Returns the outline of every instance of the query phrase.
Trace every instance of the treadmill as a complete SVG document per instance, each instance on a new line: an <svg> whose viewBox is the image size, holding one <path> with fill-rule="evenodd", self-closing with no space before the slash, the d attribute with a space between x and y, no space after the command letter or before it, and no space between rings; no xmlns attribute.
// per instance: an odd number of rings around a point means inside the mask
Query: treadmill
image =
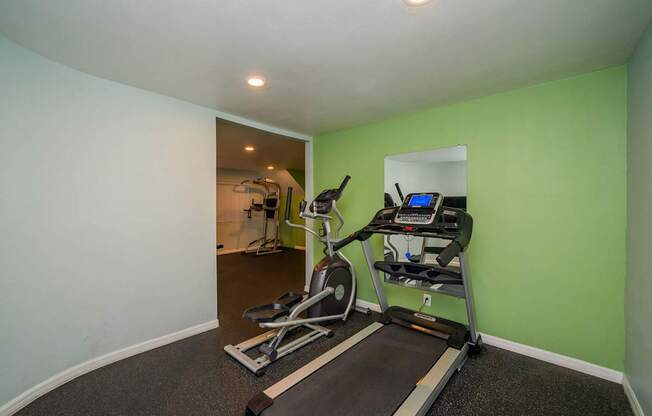
<svg viewBox="0 0 652 416"><path fill-rule="evenodd" d="M443 198L440 193L410 193L399 207L387 207L377 212L369 224L334 245L339 249L355 241L361 242L382 315L377 321L252 398L247 405L246 414L252 416L305 415L317 416L376 415L425 415L454 372L461 369L469 354L476 353L482 349L482 341L477 332L468 267L465 252L471 238L473 218L462 209L443 206ZM387 282L456 297L465 300L468 325L397 306L389 307L380 274L385 273ZM430 264L393 261L375 261L370 237L376 234L387 235L399 234L446 239L451 242L439 252L436 263ZM449 265L456 257L460 266Z"/></svg>

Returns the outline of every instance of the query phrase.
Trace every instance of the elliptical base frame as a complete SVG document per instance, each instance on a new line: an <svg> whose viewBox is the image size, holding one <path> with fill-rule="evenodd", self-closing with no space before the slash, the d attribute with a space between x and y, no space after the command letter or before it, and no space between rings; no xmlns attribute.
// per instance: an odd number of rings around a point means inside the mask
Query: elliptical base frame
<svg viewBox="0 0 652 416"><path fill-rule="evenodd" d="M271 330L236 345L227 345L224 349L230 356L234 358L255 374L256 376L260 376L264 374L267 366L273 362L324 336L329 337L333 335L333 331L320 325L310 324L304 324L291 327L290 331L302 326L311 330L310 332L296 339L281 346L276 349L274 359L266 354L262 354L257 357L253 358L248 355L247 351L260 346L278 337L283 328Z"/></svg>
<svg viewBox="0 0 652 416"><path fill-rule="evenodd" d="M252 241L242 253L243 255L250 254L254 254L257 256L279 253L283 252L282 243L280 239L268 239L260 244L262 238L257 240Z"/></svg>

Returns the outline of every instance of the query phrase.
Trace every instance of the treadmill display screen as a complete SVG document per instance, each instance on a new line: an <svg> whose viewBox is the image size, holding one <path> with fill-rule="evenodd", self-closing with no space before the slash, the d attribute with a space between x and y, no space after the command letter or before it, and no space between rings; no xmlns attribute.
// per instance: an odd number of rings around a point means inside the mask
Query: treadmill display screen
<svg viewBox="0 0 652 416"><path fill-rule="evenodd" d="M422 194L418 195L414 195L409 199L408 207L413 208L425 208L431 205L433 199L433 195L429 194Z"/></svg>

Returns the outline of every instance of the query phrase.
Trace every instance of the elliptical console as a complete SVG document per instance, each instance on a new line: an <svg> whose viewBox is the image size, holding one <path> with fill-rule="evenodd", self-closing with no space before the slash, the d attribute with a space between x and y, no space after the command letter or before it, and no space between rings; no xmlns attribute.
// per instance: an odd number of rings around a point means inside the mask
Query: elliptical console
<svg viewBox="0 0 652 416"><path fill-rule="evenodd" d="M327 189L323 191L314 199L309 208L311 213L325 215L331 212L332 209L335 202L338 201L341 196L343 191L347 185L351 178L348 174L342 182L338 188L331 189ZM302 213L305 209L301 209Z"/></svg>

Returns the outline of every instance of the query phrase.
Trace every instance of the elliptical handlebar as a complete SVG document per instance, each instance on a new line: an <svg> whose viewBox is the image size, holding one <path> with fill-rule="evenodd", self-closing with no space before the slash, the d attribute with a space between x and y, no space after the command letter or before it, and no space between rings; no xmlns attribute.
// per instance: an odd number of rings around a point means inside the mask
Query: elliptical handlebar
<svg viewBox="0 0 652 416"><path fill-rule="evenodd" d="M290 218L292 202L293 194L293 188L288 186L287 192L287 196L285 208L285 214L284 219L287 224L291 226L299 227L303 227L303 226L291 223ZM306 215L305 210L307 203L305 200L299 201L299 217L304 218L317 219L321 215ZM326 217L330 218L331 217L325 216L320 217Z"/></svg>
<svg viewBox="0 0 652 416"><path fill-rule="evenodd" d="M346 175L342 182L337 190L337 195L335 199L339 199L339 198L346 187L351 178L351 176L350 175Z"/></svg>
<svg viewBox="0 0 652 416"><path fill-rule="evenodd" d="M292 223L290 219L292 201L293 191L293 187L288 187L287 194L286 204L285 209L285 223L290 227L294 228L298 228L310 233L321 240L324 240L319 234L305 225ZM304 218L317 219L317 216L306 216L304 211L307 204L305 200L304 200L299 203L299 217Z"/></svg>
<svg viewBox="0 0 652 416"><path fill-rule="evenodd" d="M288 187L287 194L287 196L285 208L285 214L284 218L286 222L290 220L291 207L292 201L293 189L292 187Z"/></svg>

